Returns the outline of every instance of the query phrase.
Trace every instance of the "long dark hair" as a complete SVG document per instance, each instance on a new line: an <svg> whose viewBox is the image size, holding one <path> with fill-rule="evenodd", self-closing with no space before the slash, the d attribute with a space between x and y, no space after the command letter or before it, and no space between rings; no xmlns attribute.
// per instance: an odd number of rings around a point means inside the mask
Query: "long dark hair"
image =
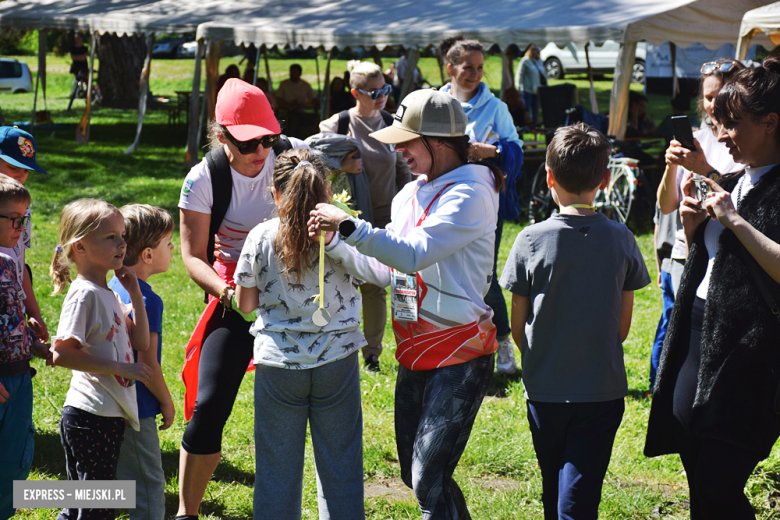
<svg viewBox="0 0 780 520"><path fill-rule="evenodd" d="M291 272L296 274L298 283L305 269L311 269L318 245L309 239L307 223L310 212L314 210L318 203L328 202L332 193L326 177L328 170L321 158L309 149L300 148L286 151L277 158L273 174L273 186L281 200L277 209L280 223L278 232L274 242L274 249L276 254L286 267L288 277Z"/></svg>
<svg viewBox="0 0 780 520"><path fill-rule="evenodd" d="M432 137L422 135L421 140L431 158L431 172L436 171L436 160L430 140L435 140L441 142L446 146L456 152L459 159L463 165L469 163L469 135L459 136L454 136ZM505 182L505 176L503 171L497 165L484 161L473 161L472 164L476 164L488 167L494 175L495 191L498 192L504 188Z"/></svg>
<svg viewBox="0 0 780 520"><path fill-rule="evenodd" d="M714 102L713 112L714 118L720 121L727 119L740 120L749 117L755 120L762 118L773 112L780 116L780 58L770 57L764 60L763 64L759 67L743 69L734 74L732 79L720 91ZM780 144L780 129L776 133Z"/></svg>

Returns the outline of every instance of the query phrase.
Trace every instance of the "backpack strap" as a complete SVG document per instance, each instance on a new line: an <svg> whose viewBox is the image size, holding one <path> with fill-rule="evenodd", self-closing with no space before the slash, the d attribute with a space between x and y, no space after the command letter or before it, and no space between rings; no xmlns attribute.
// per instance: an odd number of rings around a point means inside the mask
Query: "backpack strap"
<svg viewBox="0 0 780 520"><path fill-rule="evenodd" d="M390 113L384 110L380 110L380 113L387 127L392 126L394 118L394 116Z"/></svg>
<svg viewBox="0 0 780 520"><path fill-rule="evenodd" d="M214 262L215 237L227 212L231 200L233 184L229 161L223 147L220 146L206 154L205 158L209 169L213 196L213 201L211 217L209 227L209 235L207 249L207 258L210 264Z"/></svg>
<svg viewBox="0 0 780 520"><path fill-rule="evenodd" d="M347 135L348 131L349 121L349 110L345 110L338 113L338 124L336 133L342 135Z"/></svg>
<svg viewBox="0 0 780 520"><path fill-rule="evenodd" d="M283 134L281 134L279 139L275 145L274 143L273 150L277 157L282 153L293 148L292 144L287 136Z"/></svg>

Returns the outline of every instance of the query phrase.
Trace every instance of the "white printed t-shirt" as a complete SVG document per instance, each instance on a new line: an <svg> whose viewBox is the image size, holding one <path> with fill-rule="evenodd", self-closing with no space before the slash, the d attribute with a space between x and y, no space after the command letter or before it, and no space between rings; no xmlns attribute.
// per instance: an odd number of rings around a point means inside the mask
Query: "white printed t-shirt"
<svg viewBox="0 0 780 520"><path fill-rule="evenodd" d="M242 175L231 167L233 184L231 200L226 214L215 239L215 257L226 263L237 263L246 236L253 228L266 219L272 218L275 208L270 190L274 165L276 158L275 152L271 149L260 174L253 178ZM185 179L180 195L179 208L206 214L212 214L213 196L211 180L206 158L192 168ZM309 148L304 142L294 138L288 138L293 148Z"/></svg>
<svg viewBox="0 0 780 520"><path fill-rule="evenodd" d="M77 278L70 287L61 312L57 333L51 343L76 338L85 353L103 359L133 364L134 360L126 324L126 318L132 310L131 306L124 305L113 291L102 288L89 281ZM70 386L64 404L102 417L124 417L135 431L140 431L136 393L132 385L136 382L111 374L95 374L73 370Z"/></svg>
<svg viewBox="0 0 780 520"><path fill-rule="evenodd" d="M362 305L361 297L353 283L362 283L347 272L341 261L325 256L325 307L331 315L331 321L322 329L312 322L313 313L320 305L313 300L319 292L319 257L314 258L314 265L298 279L295 271L287 274L285 265L274 252L274 242L280 223L278 218L259 225L249 233L235 272L235 284L244 287L257 287L260 291L257 319L249 331L255 336L254 363L282 368L308 369L344 358L367 344L359 328ZM372 284L379 280L368 279Z"/></svg>

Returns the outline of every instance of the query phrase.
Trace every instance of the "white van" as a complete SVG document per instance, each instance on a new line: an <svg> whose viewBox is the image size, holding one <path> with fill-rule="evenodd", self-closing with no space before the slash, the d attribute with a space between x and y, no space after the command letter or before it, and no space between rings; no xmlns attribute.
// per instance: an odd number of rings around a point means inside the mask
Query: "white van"
<svg viewBox="0 0 780 520"><path fill-rule="evenodd" d="M0 58L0 92L20 93L25 92L32 92L33 88L31 74L27 64L13 59L4 58Z"/></svg>
<svg viewBox="0 0 780 520"><path fill-rule="evenodd" d="M548 43L541 51L541 59L545 65L547 79L562 79L566 74L581 73L587 73L587 63L584 45L569 44L562 49L553 43ZM601 44L591 43L588 49L588 53L593 74L613 73L616 65L620 43L608 40ZM635 62L632 74L632 81L639 83L644 82L647 47L646 42L638 42Z"/></svg>

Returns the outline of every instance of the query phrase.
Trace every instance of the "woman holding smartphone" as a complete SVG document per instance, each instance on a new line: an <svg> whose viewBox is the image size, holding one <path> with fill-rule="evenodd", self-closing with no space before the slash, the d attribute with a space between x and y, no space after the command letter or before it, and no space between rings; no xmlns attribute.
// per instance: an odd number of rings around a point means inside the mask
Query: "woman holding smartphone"
<svg viewBox="0 0 780 520"><path fill-rule="evenodd" d="M730 59L722 59L718 61L705 63L701 68L699 110L701 119L704 123L702 128L693 134L695 150L684 148L678 139L672 140L665 154L666 166L657 194L659 206L663 214L669 214L677 210L682 200L681 188L684 172L689 171L699 175L716 177L721 174L741 170L740 166L735 163L726 146L717 139L717 125L712 121L714 100L723 86L728 83L736 72L745 68L740 62ZM673 293L677 293L686 256L684 233L679 224L676 239L671 255L672 260L671 279Z"/></svg>
<svg viewBox="0 0 780 520"><path fill-rule="evenodd" d="M780 418L776 397L780 382L780 350L777 343L780 332L780 201L780 59L768 58L761 67L739 70L714 99L713 115L718 124L717 139L744 170L721 176L717 182L704 178L711 191L702 202L696 198L693 175L686 174L682 187L684 197L680 211L688 247L688 257L667 334L653 397L645 448L647 457L679 452L690 488L691 519L755 519L754 511L744 493L745 484L759 462L768 456L780 433Z"/></svg>

